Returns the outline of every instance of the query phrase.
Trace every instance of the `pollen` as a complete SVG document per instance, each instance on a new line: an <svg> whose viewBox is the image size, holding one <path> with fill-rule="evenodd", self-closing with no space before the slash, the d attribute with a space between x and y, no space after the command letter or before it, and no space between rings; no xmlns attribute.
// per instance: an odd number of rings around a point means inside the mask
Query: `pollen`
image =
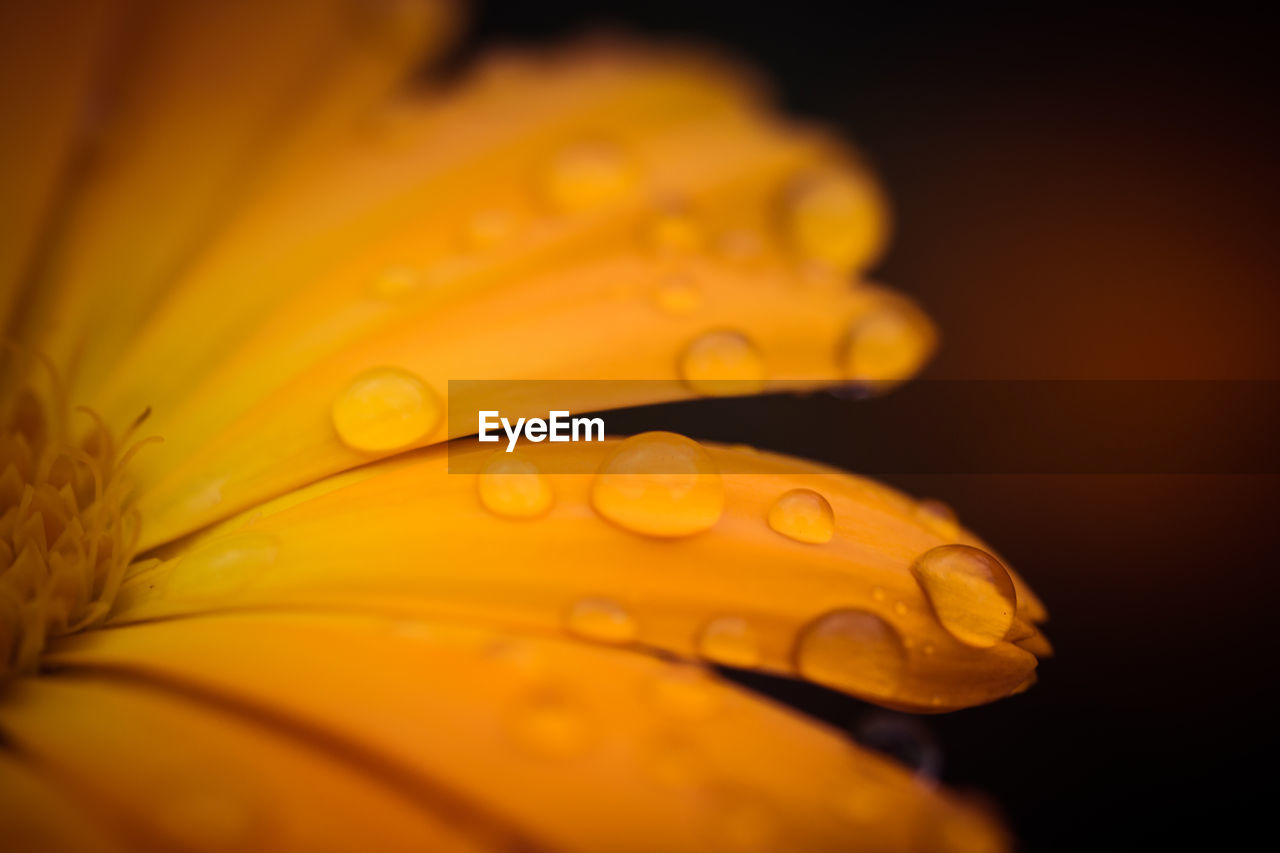
<svg viewBox="0 0 1280 853"><path fill-rule="evenodd" d="M35 670L40 654L49 641L95 624L107 614L135 551L139 531L138 516L129 507L122 470L144 441L123 449L91 410L77 410L90 426L84 438L72 441L67 408L54 380L51 392L40 393L28 387L5 396L0 423L0 680Z"/></svg>

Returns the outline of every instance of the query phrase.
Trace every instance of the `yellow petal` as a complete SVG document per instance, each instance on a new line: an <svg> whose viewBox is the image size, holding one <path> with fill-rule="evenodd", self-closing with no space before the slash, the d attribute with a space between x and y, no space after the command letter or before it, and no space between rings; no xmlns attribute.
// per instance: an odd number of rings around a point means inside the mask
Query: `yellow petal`
<svg viewBox="0 0 1280 853"><path fill-rule="evenodd" d="M97 80L104 92L95 94L108 105L76 176L76 194L68 200L56 233L46 236L50 255L23 326L25 342L67 369L75 398L83 400L112 368L117 356L179 272L262 181L299 167L329 138L349 135L351 124L404 75L423 48L445 30L448 5L440 0L395 0L358 4L345 0L277 0L268 4L243 0L190 0L184 2L144 4L136 15L116 23L120 41L112 47L113 66Z"/></svg>
<svg viewBox="0 0 1280 853"><path fill-rule="evenodd" d="M375 763L328 739L229 707L221 707L182 694L90 675L28 679L10 687L0 708L0 721L12 746L51 771L68 790L74 790L134 836L136 846L147 849L218 850L308 850L331 849L426 850L481 850L482 827L466 823L461 814L441 814L442 800L431 800L418 785L407 784Z"/></svg>
<svg viewBox="0 0 1280 853"><path fill-rule="evenodd" d="M164 552L168 561L125 582L115 617L116 622L245 607L324 607L436 614L641 646L815 680L883 704L921 710L944 710L987 702L1012 693L1037 665L1028 643L995 637L980 647L944 619L949 587L928 597L912 566L924 555L951 542L986 549L982 542L957 528L945 539L922 519L917 502L874 482L770 454L707 447L706 462L678 477L665 468L647 489L622 489L606 476L556 471L594 471L625 446L651 439L640 435L625 442L529 445L521 451L527 473L541 477L550 505L532 519L486 509L481 486L490 473L449 473L450 453L454 470L476 472L505 452L472 442L412 454L354 471L286 497ZM824 543L803 541L769 524L777 503L799 488L823 497L833 514L833 535ZM1013 574L1022 638L1042 614L1025 584ZM707 628L723 618L742 620L726 657L726 635ZM584 598L592 618L572 618ZM998 608L1003 600L993 595L979 600ZM669 486L682 498L663 499Z"/></svg>
<svg viewBox="0 0 1280 853"><path fill-rule="evenodd" d="M0 752L0 836L4 840L6 849L17 851L58 851L66 853L118 853L130 849L120 835L87 808L84 802L71 795L26 761L7 750Z"/></svg>
<svg viewBox="0 0 1280 853"><path fill-rule="evenodd" d="M244 614L175 620L106 630L68 640L49 660L59 670L169 689L337 743L430 790L439 785L536 849L573 851L732 850L846 850L852 837L866 850L1002 850L1006 842L991 824L892 765L819 726L702 672L639 655L547 638L518 638L418 621L308 614Z"/></svg>

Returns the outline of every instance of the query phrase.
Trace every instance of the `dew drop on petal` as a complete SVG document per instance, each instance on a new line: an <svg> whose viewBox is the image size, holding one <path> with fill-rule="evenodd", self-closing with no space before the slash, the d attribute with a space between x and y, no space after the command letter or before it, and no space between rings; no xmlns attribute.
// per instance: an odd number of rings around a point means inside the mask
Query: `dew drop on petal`
<svg viewBox="0 0 1280 853"><path fill-rule="evenodd" d="M519 745L532 755L545 758L570 758L583 754L591 746L592 732L582 709L566 698L557 694L528 696L515 710L511 720L512 734Z"/></svg>
<svg viewBox="0 0 1280 853"><path fill-rule="evenodd" d="M882 205L878 190L869 182L846 174L831 172L806 176L796 181L788 191L786 222L792 242L802 256L841 271L849 271L866 266L880 250L884 236Z"/></svg>
<svg viewBox="0 0 1280 853"><path fill-rule="evenodd" d="M668 209L660 212L648 223L646 231L646 242L649 248L657 254L664 256L681 255L695 253L702 249L706 238L705 230L698 218L686 211L678 209Z"/></svg>
<svg viewBox="0 0 1280 853"><path fill-rule="evenodd" d="M916 516L925 527L943 539L954 540L960 535L960 527L955 513L949 506L939 500L927 499L919 502L916 508Z"/></svg>
<svg viewBox="0 0 1280 853"><path fill-rule="evenodd" d="M612 201L622 196L634 185L636 178L632 167L617 145L603 141L588 141L566 146L553 157L547 168L545 179L545 190L553 206L560 210L571 211L585 209Z"/></svg>
<svg viewBox="0 0 1280 853"><path fill-rule="evenodd" d="M953 637L968 645L982 648L993 646L1007 634L1012 626L1016 607L1016 596L1011 577L1001 562L983 550L965 545L952 544L936 547L926 552L913 563L911 570L922 588L940 623Z"/></svg>
<svg viewBox="0 0 1280 853"><path fill-rule="evenodd" d="M660 310L671 315L683 315L691 313L700 307L702 300L701 293L686 276L670 276L663 280L654 291L654 302Z"/></svg>
<svg viewBox="0 0 1280 853"><path fill-rule="evenodd" d="M497 515L510 518L534 518L545 514L552 506L554 495L548 478L539 471L535 463L517 453L497 452L483 467L477 478L477 488L480 500L485 508Z"/></svg>
<svg viewBox="0 0 1280 853"><path fill-rule="evenodd" d="M423 277L420 271L407 266L396 266L386 269L376 277L370 288L370 294L376 298L386 300L396 300L405 296L422 286L423 282Z"/></svg>
<svg viewBox="0 0 1280 853"><path fill-rule="evenodd" d="M710 529L720 517L724 502L723 482L711 456L695 441L670 432L648 432L626 439L605 459L593 482L592 505L604 518L629 531L659 537L676 537L692 535Z"/></svg>
<svg viewBox="0 0 1280 853"><path fill-rule="evenodd" d="M708 396L736 396L758 393L764 386L764 365L759 353L750 340L739 332L728 330L717 330L703 334L688 345L680 357L679 370L681 377L692 390Z"/></svg>
<svg viewBox="0 0 1280 853"><path fill-rule="evenodd" d="M697 666L676 664L666 669L652 683L650 697L655 707L663 714L681 720L702 720L712 717L719 709L719 700L710 677L705 670Z"/></svg>
<svg viewBox="0 0 1280 853"><path fill-rule="evenodd" d="M801 488L786 492L776 500L768 512L768 524L775 531L793 540L811 544L825 544L833 538L835 528L833 511L828 501L821 495L813 490Z"/></svg>
<svg viewBox="0 0 1280 853"><path fill-rule="evenodd" d="M886 297L853 321L842 344L841 361L845 378L858 382L897 382L910 377L922 366L932 352L935 340L932 324L914 304L904 298Z"/></svg>
<svg viewBox="0 0 1280 853"><path fill-rule="evenodd" d="M244 532L213 540L196 548L180 558L166 571L163 588L165 597L183 600L200 600L232 596L251 584L263 572L272 566L278 558L280 543L274 535L258 532Z"/></svg>
<svg viewBox="0 0 1280 853"><path fill-rule="evenodd" d="M570 607L566 617L566 627L572 633L584 638L601 642L616 643L632 642L638 634L637 624L628 611L620 604L612 600L603 598L586 598L576 602Z"/></svg>
<svg viewBox="0 0 1280 853"><path fill-rule="evenodd" d="M339 395L332 407L332 421L341 441L351 449L362 452L383 452L405 448L424 438L438 425L442 414L440 402L433 391L416 375L400 368L383 367L371 369L356 376Z"/></svg>
<svg viewBox="0 0 1280 853"><path fill-rule="evenodd" d="M797 644L796 664L799 671L806 679L857 694L892 695L900 681L906 662L906 651L899 633L881 617L871 612L850 609L831 612L817 619L804 629Z"/></svg>
<svg viewBox="0 0 1280 853"><path fill-rule="evenodd" d="M730 666L746 668L757 666L760 661L760 651L758 637L745 618L734 616L721 616L713 619L704 626L698 637L698 652L704 658L715 663Z"/></svg>

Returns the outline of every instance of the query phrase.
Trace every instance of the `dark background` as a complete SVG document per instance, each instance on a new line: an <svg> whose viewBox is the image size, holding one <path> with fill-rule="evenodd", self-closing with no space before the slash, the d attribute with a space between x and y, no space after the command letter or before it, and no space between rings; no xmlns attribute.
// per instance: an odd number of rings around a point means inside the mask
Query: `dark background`
<svg viewBox="0 0 1280 853"><path fill-rule="evenodd" d="M1273 87L1278 33L1263 20L1219 3L1196 9L1027 5L1013 9L795 2L493 0L478 5L461 58L481 44L562 37L604 24L651 34L680 34L723 45L772 75L786 109L836 125L863 147L893 196L897 219L895 240L876 276L919 297L944 331L944 347L926 375L938 379L1280 379L1278 192L1280 137ZM1277 739L1267 689L1277 673L1275 618L1280 592L1273 540L1280 516L1280 479L1273 475L910 475L884 477L910 492L944 498L1033 582L1053 613L1048 632L1058 651L1031 692L990 706L924 720L943 751L942 779L949 785L989 792L1029 851L1147 848L1169 844L1228 848L1271 810ZM822 398L734 401L736 439L837 463L849 457L839 431L814 439L778 425L838 410L852 427L881 404ZM867 723L867 707L819 689L750 677L748 682L851 730ZM949 426L976 441L1002 441L990 419L966 417ZM724 410L677 412L691 434L713 433ZM1227 412L1209 442L1230 441L1237 412Z"/></svg>

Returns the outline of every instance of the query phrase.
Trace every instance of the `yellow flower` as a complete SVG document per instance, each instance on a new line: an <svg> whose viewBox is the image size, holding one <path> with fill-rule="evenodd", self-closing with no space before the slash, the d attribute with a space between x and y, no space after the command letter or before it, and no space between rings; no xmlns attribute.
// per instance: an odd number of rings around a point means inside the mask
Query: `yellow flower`
<svg viewBox="0 0 1280 853"><path fill-rule="evenodd" d="M806 462L659 433L503 455L465 439L446 412L449 379L654 381L574 383L570 399L509 384L511 411L596 410L699 395L907 379L930 354L934 332L909 299L861 281L887 231L882 196L855 156L821 131L779 120L743 73L700 53L600 40L550 52L493 54L455 83L407 84L456 24L454 4L429 0L78 1L6 5L0 15L0 167L7 196L0 228L0 310L9 330L0 409L0 823L5 850L980 850L1003 850L1008 839L986 814L816 723L715 675L713 663L806 679L897 709L938 712L988 702L1025 688L1048 644L1035 626L1046 614L1029 589L940 505Z"/></svg>

